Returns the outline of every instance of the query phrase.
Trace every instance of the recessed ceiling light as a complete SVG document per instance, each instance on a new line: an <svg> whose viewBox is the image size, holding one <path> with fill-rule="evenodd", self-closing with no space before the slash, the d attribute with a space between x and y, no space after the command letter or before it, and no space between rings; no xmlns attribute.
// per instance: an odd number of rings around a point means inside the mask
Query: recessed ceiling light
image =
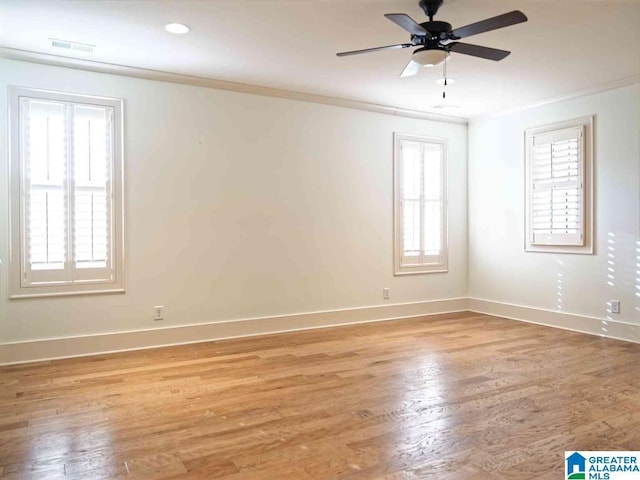
<svg viewBox="0 0 640 480"><path fill-rule="evenodd" d="M165 25L165 28L168 32L176 34L184 34L190 31L189 27L183 24L177 23L172 23Z"/></svg>
<svg viewBox="0 0 640 480"><path fill-rule="evenodd" d="M455 83L455 79L446 77L448 78L446 79L447 85L451 85ZM445 83L445 79L443 78L439 78L441 79L437 79L436 82L439 85L444 85Z"/></svg>

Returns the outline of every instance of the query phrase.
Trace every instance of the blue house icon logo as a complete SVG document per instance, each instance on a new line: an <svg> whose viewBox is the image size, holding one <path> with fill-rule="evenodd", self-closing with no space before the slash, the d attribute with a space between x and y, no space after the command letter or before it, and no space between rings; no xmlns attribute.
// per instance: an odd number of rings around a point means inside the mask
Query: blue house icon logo
<svg viewBox="0 0 640 480"><path fill-rule="evenodd" d="M585 476L586 468L586 458L577 452L576 451L565 459L567 463L566 468L567 480L584 480L586 475Z"/></svg>

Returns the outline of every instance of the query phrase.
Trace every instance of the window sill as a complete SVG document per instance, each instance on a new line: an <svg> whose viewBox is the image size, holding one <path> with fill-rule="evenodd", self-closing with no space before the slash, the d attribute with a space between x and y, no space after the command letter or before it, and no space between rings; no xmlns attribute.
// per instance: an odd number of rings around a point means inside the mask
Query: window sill
<svg viewBox="0 0 640 480"><path fill-rule="evenodd" d="M527 245L524 250L525 252L544 253L572 254L592 255L594 254L594 250L592 246L579 246L575 247L565 246L555 246Z"/></svg>
<svg viewBox="0 0 640 480"><path fill-rule="evenodd" d="M12 300L17 299L26 299L35 298L52 297L86 295L111 294L125 293L125 288L114 288L112 289L90 290L75 291L53 292L21 293L11 294L8 298Z"/></svg>
<svg viewBox="0 0 640 480"><path fill-rule="evenodd" d="M394 272L394 276L415 275L423 274L442 273L447 273L449 268L442 266L437 267L430 268L420 267L416 267L412 269L409 268Z"/></svg>

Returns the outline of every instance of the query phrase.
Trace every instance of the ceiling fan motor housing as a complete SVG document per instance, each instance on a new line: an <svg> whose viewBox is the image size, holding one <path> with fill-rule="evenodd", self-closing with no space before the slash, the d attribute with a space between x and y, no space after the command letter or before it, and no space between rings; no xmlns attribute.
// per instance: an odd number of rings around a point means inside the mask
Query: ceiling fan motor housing
<svg viewBox="0 0 640 480"><path fill-rule="evenodd" d="M446 40L450 38L450 32L452 31L452 27L449 23L442 21L431 21L420 24L430 35L426 35L425 38L434 38L440 40Z"/></svg>

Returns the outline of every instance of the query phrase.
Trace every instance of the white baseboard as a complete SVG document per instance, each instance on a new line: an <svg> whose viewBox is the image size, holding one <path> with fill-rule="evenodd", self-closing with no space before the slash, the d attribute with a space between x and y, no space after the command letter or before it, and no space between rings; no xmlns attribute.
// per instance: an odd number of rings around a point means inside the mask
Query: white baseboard
<svg viewBox="0 0 640 480"><path fill-rule="evenodd" d="M500 317L568 330L636 343L640 343L640 325L614 320L616 319L590 317L556 311L475 298L468 298L468 310Z"/></svg>
<svg viewBox="0 0 640 480"><path fill-rule="evenodd" d="M220 322L175 326L153 329L111 333L0 344L0 365L22 363L74 357L183 344L204 342L223 339L260 335L333 326L389 320L463 311L467 311L467 298L454 298L432 301L363 307L346 309L234 320Z"/></svg>
<svg viewBox="0 0 640 480"><path fill-rule="evenodd" d="M415 317L438 314L468 311L487 314L520 321L632 342L640 343L640 325L603 318L589 317L562 312L475 298L454 298L441 300L364 307L336 310L234 320L219 322L174 326L153 329L121 332L0 344L0 365L14 364L168 346L302 330Z"/></svg>

